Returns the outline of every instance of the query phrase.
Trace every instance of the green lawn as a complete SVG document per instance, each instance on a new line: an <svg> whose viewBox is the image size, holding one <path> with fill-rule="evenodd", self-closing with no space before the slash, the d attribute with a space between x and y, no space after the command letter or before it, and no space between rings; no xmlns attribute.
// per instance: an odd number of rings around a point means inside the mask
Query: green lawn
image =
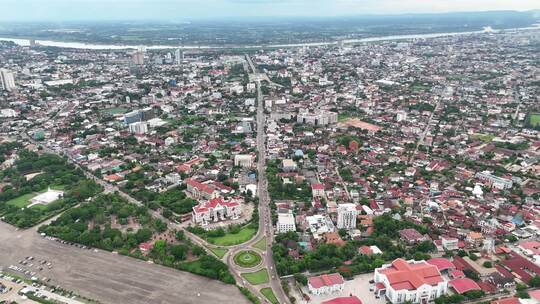
<svg viewBox="0 0 540 304"><path fill-rule="evenodd" d="M5 203L7 204L21 208L25 207L30 203L29 200L38 194L36 193L30 193L26 194L10 200Z"/></svg>
<svg viewBox="0 0 540 304"><path fill-rule="evenodd" d="M533 127L534 126L540 125L540 114L536 113L534 114L530 114L530 123Z"/></svg>
<svg viewBox="0 0 540 304"><path fill-rule="evenodd" d="M260 264L262 259L262 258L259 254L254 251L250 250L246 250L238 253L234 256L234 261L237 265L242 267L245 268L251 268L256 266Z"/></svg>
<svg viewBox="0 0 540 304"><path fill-rule="evenodd" d="M5 203L11 205L21 208L25 207L30 204L30 199L34 198L33 197L38 195L38 194L46 192L49 189L44 189L44 190L39 192L39 193L34 192L26 194L10 200ZM54 190L64 190L65 185L53 185L49 187ZM37 207L41 207L41 205L36 205L31 208ZM47 206L42 206L45 207Z"/></svg>
<svg viewBox="0 0 540 304"><path fill-rule="evenodd" d="M103 109L102 112L107 113L111 115L122 114L127 112L128 110L129 109L121 108L111 108L107 109Z"/></svg>
<svg viewBox="0 0 540 304"><path fill-rule="evenodd" d="M269 278L268 273L266 268L265 268L256 272L248 273L241 273L242 277L246 279L249 283L253 285L257 285L267 283L269 282Z"/></svg>
<svg viewBox="0 0 540 304"><path fill-rule="evenodd" d="M241 244L249 240L256 234L257 230L248 226L242 228L238 233L234 234L228 233L221 237L209 237L208 240L210 243L221 246L229 246Z"/></svg>
<svg viewBox="0 0 540 304"><path fill-rule="evenodd" d="M209 248L209 250L213 253L219 258L221 259L227 253L228 249L220 248Z"/></svg>
<svg viewBox="0 0 540 304"><path fill-rule="evenodd" d="M494 135L488 134L475 134L474 136L475 138L484 142L491 142L495 137Z"/></svg>
<svg viewBox="0 0 540 304"><path fill-rule="evenodd" d="M264 251L266 250L266 237L263 237L263 238L253 245L253 247L261 250Z"/></svg>
<svg viewBox="0 0 540 304"><path fill-rule="evenodd" d="M259 291L273 304L279 304L279 303L272 289L268 287L269 288L263 288Z"/></svg>

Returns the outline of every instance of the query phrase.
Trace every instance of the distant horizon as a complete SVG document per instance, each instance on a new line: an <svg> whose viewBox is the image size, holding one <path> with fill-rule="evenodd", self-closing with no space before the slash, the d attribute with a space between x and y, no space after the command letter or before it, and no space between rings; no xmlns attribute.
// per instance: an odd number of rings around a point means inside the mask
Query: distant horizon
<svg viewBox="0 0 540 304"><path fill-rule="evenodd" d="M467 11L426 12L410 13L374 13L334 15L330 16L320 15L316 15L310 16L302 15L270 16L272 15L258 16L234 16L206 17L178 18L178 20L168 19L154 19L150 18L146 19L80 19L58 20L0 20L0 24L21 23L64 23L69 24L89 22L103 23L116 22L145 22L168 23L188 23L202 21L229 21L236 18L239 21L268 21L268 19L288 20L297 19L307 20L312 19L324 19L347 18L370 18L385 17L430 16L437 15L470 14L508 13L525 13L538 11L537 17L540 22L540 8L538 9L514 10L489 10Z"/></svg>
<svg viewBox="0 0 540 304"><path fill-rule="evenodd" d="M56 22L139 21L184 22L196 21L260 18L348 18L371 16L390 16L465 13L506 12L523 12L540 10L540 4L535 0L516 0L512 1L502 0L376 0L153 0L117 0L113 2L105 0L4 0L0 17L0 23L17 22Z"/></svg>

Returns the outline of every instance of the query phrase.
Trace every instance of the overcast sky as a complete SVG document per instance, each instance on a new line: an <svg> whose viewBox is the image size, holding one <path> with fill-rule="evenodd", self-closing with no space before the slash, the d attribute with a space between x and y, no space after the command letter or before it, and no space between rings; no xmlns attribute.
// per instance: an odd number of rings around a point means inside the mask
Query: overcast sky
<svg viewBox="0 0 540 304"><path fill-rule="evenodd" d="M56 21L71 20L130 20L141 19L164 20L178 20L240 16L331 16L373 14L389 14L443 12L501 10L521 10L540 9L540 0L0 0L0 21L35 21L52 20Z"/></svg>

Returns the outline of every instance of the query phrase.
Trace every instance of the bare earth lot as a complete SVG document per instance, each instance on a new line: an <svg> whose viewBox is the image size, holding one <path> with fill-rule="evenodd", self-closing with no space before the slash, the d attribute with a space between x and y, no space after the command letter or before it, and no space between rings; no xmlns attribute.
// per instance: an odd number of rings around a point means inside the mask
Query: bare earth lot
<svg viewBox="0 0 540 304"><path fill-rule="evenodd" d="M37 273L35 276L51 278L50 284L57 284L64 288L104 303L157 303L241 303L249 303L235 286L229 285L192 274L152 264L132 258L117 255L103 251L87 250L45 239L38 235L35 229L20 231L5 223L0 222L0 267L6 270L9 265L17 265ZM27 256L33 256L35 261L44 259L52 263L53 268L39 271L34 267L23 266L17 263Z"/></svg>

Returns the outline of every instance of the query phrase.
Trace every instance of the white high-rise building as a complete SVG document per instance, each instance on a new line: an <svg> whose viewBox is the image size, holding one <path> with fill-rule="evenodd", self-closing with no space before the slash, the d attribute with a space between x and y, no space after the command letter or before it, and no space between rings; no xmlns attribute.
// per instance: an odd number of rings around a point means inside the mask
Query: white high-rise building
<svg viewBox="0 0 540 304"><path fill-rule="evenodd" d="M184 54L182 50L181 49L177 49L175 52L175 63L178 65L180 65L184 59Z"/></svg>
<svg viewBox="0 0 540 304"><path fill-rule="evenodd" d="M148 131L148 124L145 122L136 122L131 124L130 123L129 128L130 132L136 134L146 134Z"/></svg>
<svg viewBox="0 0 540 304"><path fill-rule="evenodd" d="M132 58L134 64L137 65L143 65L144 63L144 53L141 51L137 51L133 53Z"/></svg>
<svg viewBox="0 0 540 304"><path fill-rule="evenodd" d="M337 210L338 214L337 221L337 228L340 229L352 229L356 228L356 220L358 212L357 212L355 204L347 203L349 204L341 204L339 205Z"/></svg>
<svg viewBox="0 0 540 304"><path fill-rule="evenodd" d="M16 88L15 81L13 73L6 69L0 69L0 88L3 90L7 91L11 91Z"/></svg>

